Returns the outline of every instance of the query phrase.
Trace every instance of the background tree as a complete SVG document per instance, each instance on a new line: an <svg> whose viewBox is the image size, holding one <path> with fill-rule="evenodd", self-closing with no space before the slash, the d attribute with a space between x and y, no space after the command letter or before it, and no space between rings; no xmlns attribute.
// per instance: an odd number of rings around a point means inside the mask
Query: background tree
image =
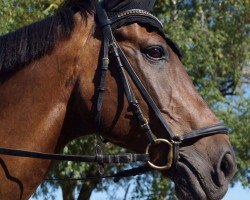
<svg viewBox="0 0 250 200"><path fill-rule="evenodd" d="M235 150L239 172L234 181L240 180L244 186L250 186L250 176L249 172L250 160L250 90L249 85L250 51L250 2L247 0L232 0L215 1L209 0L205 1L201 0L191 0L187 1L181 0L160 0L154 12L163 20L167 35L178 43L184 55L183 62L194 82L201 94L221 119L230 126L231 130L230 138Z"/></svg>
<svg viewBox="0 0 250 200"><path fill-rule="evenodd" d="M250 187L250 112L250 91L249 87L250 81L250 44L250 4L249 0L177 0L158 0L154 13L164 22L164 26L167 36L173 39L179 46L184 55L182 60L188 72L201 94L216 113L231 128L230 139L235 149L239 171L233 182L240 181L244 187ZM166 179L162 178L159 173L151 173L147 175L139 176L135 178L122 180L118 184L114 184L111 180L96 180L83 182L66 181L68 182L44 182L38 191L36 195L43 195L51 197L50 191L61 188L63 192L63 196L64 200L79 199L86 199L90 197L92 191L107 191L111 194L119 188L125 188L125 198L128 197L137 199L146 197L150 199L175 199L173 189L173 184ZM27 0L0 0L0 34L4 34L43 18L55 11L64 0L39 0L35 1ZM59 177L64 178L71 176L77 178L84 176L92 176L97 174L97 170L95 166L83 164L78 164L70 162L55 163L49 177ZM95 150L88 144L93 144L94 138L91 137L73 141L64 150L65 153L74 154L91 154ZM108 144L104 148L111 153L116 153L126 151ZM119 166L117 167L111 167L110 170L114 171L127 166Z"/></svg>

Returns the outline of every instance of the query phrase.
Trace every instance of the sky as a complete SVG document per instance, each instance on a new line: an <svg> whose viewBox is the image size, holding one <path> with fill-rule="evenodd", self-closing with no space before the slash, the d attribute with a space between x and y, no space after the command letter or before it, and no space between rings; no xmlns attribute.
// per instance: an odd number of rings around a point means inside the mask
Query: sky
<svg viewBox="0 0 250 200"><path fill-rule="evenodd" d="M229 190L226 195L223 199L224 200L250 200L250 189L243 189L240 183L239 183L233 188L229 188ZM91 200L109 200L107 196L103 195L100 191L100 193L93 193L90 199ZM117 196L118 198L115 200L123 200L123 199L125 192L126 191L119 191L120 194L117 194ZM59 199L57 200L61 200L63 199ZM120 199L119 197L120 196Z"/></svg>
<svg viewBox="0 0 250 200"><path fill-rule="evenodd" d="M243 189L243 188L239 182L234 188L230 188L227 194L226 195L223 199L224 200L250 200L250 191L249 187L248 189Z"/></svg>
<svg viewBox="0 0 250 200"><path fill-rule="evenodd" d="M240 183L237 183L234 188L229 188L229 190L226 195L222 200L250 200L250 189L243 189L243 188ZM109 200L108 196L103 192L93 192L93 194L91 196L90 200ZM122 189L119 190L118 189L115 195L118 198L113 200L123 200L123 198L125 193L126 192ZM63 200L62 198L62 194L61 190L57 190L55 194L57 195L56 200ZM43 198L39 198L38 200L44 200ZM31 198L30 200L36 200L32 198ZM48 200L52 200L50 199L45 199Z"/></svg>

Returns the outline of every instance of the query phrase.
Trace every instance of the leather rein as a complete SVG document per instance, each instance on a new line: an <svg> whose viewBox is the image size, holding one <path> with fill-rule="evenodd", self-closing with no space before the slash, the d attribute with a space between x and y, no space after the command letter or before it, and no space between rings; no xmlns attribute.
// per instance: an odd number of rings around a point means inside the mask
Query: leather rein
<svg viewBox="0 0 250 200"><path fill-rule="evenodd" d="M0 154L4 155L33 158L62 161L85 162L89 163L94 162L98 163L100 175L104 173L104 164L111 163L121 163L146 162L147 164L139 167L126 170L111 175L97 177L100 178L104 178L115 177L116 182L123 177L132 176L144 173L151 170L170 170L174 169L179 157L179 147L183 146L188 142L215 134L228 133L228 127L221 123L211 126L203 128L181 135L176 135L171 129L165 120L155 102L146 89L133 69L113 35L113 31L111 25L121 19L131 15L142 16L149 18L162 26L161 22L153 15L143 10L135 9L122 12L111 18L108 17L105 10L100 3L96 0L96 14L98 19L98 23L101 28L103 37L103 50L100 79L97 93L96 114L95 121L100 132L100 123L101 111L105 87L106 74L109 69L109 55L112 54L115 58L118 65L117 70L123 86L123 89L131 110L133 114L136 118L148 141L148 145L145 151L145 154L131 154L131 153L119 155L103 155L100 146L96 145L96 156L80 155L74 155L52 154L14 149L6 148L0 148ZM164 129L164 138L157 138L150 128L150 126L141 109L131 88L130 84L127 78L126 71L130 77L154 115L157 119ZM150 159L149 151L152 145L156 145L162 143L168 146L170 150L167 155L168 159L166 164L159 166L153 163ZM61 179L44 179L49 181L58 180L63 180ZM85 179L74 179L77 180L87 180Z"/></svg>

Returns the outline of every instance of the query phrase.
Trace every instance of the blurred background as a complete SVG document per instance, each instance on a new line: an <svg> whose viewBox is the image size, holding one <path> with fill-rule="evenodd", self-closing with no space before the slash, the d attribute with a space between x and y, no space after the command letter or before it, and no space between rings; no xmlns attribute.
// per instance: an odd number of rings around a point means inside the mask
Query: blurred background
<svg viewBox="0 0 250 200"><path fill-rule="evenodd" d="M230 126L230 139L236 153L238 172L233 181L225 200L241 199L245 200L250 198L250 86L250 0L245 0L158 0L154 13L164 24L165 31L168 37L174 40L179 46L183 55L182 61L200 93L221 120ZM91 199L176 199L173 188L174 184L167 179L162 178L159 173L155 172L149 174L121 180L118 184L109 179L86 181L76 181L44 182L31 199L54 199L58 200ZM0 35L4 34L41 19L54 13L64 0L0 0ZM96 166L69 162L55 163L48 178L58 178L94 176L98 174ZM72 142L64 149L64 153L73 154L90 154L94 152L92 144L93 137L85 137ZM123 152L126 150L107 144L103 147L107 153ZM131 167L122 165L117 167L107 167L107 171L114 171Z"/></svg>

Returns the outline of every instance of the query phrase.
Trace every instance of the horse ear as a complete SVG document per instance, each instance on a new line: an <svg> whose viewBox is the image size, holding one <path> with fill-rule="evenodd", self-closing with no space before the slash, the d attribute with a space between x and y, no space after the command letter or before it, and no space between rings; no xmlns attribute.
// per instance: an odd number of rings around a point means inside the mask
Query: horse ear
<svg viewBox="0 0 250 200"><path fill-rule="evenodd" d="M150 12L153 8L156 0L104 0L105 8L107 12L119 12L131 9L141 9Z"/></svg>

